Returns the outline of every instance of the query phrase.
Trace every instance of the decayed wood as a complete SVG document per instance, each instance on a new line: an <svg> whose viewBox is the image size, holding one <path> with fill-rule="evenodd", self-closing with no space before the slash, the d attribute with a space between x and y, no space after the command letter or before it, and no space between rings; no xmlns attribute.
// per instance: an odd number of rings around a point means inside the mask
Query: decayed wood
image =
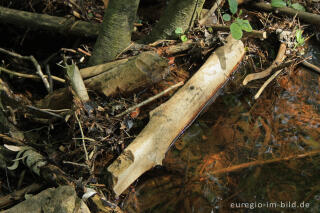
<svg viewBox="0 0 320 213"><path fill-rule="evenodd" d="M287 15L292 16L292 17L297 15L297 17L306 22L311 24L320 25L320 15L315 14L306 12L300 11L287 7L277 8L273 7L269 4L261 2L260 2L252 4L254 7L267 11L269 11L278 12L278 13Z"/></svg>
<svg viewBox="0 0 320 213"><path fill-rule="evenodd" d="M147 125L137 137L124 151L108 168L111 178L111 182L114 192L119 195L134 181L141 175L148 170L157 165L161 165L167 151L171 143L190 125L203 109L217 93L220 88L222 87L241 60L244 54L244 45L240 40L236 40L229 36L226 45L217 49L209 58L207 61L191 79L168 101L158 107L150 113L150 120Z"/></svg>
<svg viewBox="0 0 320 213"><path fill-rule="evenodd" d="M75 21L74 19L59 17L51 16L44 14L40 14L23 11L11 9L3 7L0 7L0 22L7 23L22 27L27 27L35 30L39 29L48 30L59 32L65 34L70 34L79 36L90 37L97 37L99 29L99 24L91 23L83 21Z"/></svg>
<svg viewBox="0 0 320 213"><path fill-rule="evenodd" d="M116 95L120 92L129 93L139 88L147 86L150 84L159 82L162 79L169 73L169 67L167 59L161 57L154 52L144 52L139 55L130 58L86 68L80 70L81 75L83 78L87 78L84 82L87 89L94 90L103 93L108 96ZM37 103L36 106L40 108L59 109L66 109L70 108L72 101L72 97L69 88L63 88L53 92Z"/></svg>
<svg viewBox="0 0 320 213"><path fill-rule="evenodd" d="M122 63L114 68L108 71L95 76L84 81L87 88L95 90L104 93L106 96L115 95L119 90L123 92L131 92L137 89L150 84L158 82L162 79L168 74L169 70L168 63L166 59L161 57L154 52L143 52L139 55L130 59L126 63Z"/></svg>
<svg viewBox="0 0 320 213"><path fill-rule="evenodd" d="M72 63L71 65L66 65L66 68L67 74L69 78L73 89L76 93L77 95L83 103L89 101L89 96L87 92L87 90L85 86L80 72L79 69L76 64Z"/></svg>
<svg viewBox="0 0 320 213"><path fill-rule="evenodd" d="M168 47L165 51L167 55L171 55L182 52L188 50L197 45L197 42L192 42L191 40L186 42L185 42L177 44L178 45L173 45Z"/></svg>
<svg viewBox="0 0 320 213"><path fill-rule="evenodd" d="M81 69L80 72L83 79L85 79L98 75L111 69L119 65L128 61L128 59L122 59L120 60L119 60L103 64L94 66L92 66L85 68Z"/></svg>

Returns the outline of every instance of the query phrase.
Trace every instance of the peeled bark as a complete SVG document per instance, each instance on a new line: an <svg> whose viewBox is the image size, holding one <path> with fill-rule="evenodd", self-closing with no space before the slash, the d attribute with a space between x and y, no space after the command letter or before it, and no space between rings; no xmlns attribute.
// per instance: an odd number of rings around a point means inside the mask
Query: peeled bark
<svg viewBox="0 0 320 213"><path fill-rule="evenodd" d="M139 0L110 0L108 6L105 10L105 13L102 25L96 42L94 48L93 54L89 62L91 65L95 65L100 64L114 60L119 53L129 46L131 39L131 34L133 29L133 25L139 3Z"/></svg>
<svg viewBox="0 0 320 213"><path fill-rule="evenodd" d="M206 62L192 78L168 101L158 107L150 113L150 120L148 124L136 138L124 151L108 168L111 178L111 182L114 192L119 195L134 181L141 175L148 170L157 165L161 165L167 151L172 143L195 119L200 113L217 95L219 90L225 83L240 62L244 54L244 44L239 40L234 40L230 35L226 45L217 49L209 58Z"/></svg>

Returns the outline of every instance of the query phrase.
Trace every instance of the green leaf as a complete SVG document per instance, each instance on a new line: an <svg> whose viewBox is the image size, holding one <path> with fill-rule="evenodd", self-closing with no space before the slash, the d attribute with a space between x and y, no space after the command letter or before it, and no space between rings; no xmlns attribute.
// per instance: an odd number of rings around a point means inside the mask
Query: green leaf
<svg viewBox="0 0 320 213"><path fill-rule="evenodd" d="M291 5L291 7L299 11L306 11L306 10L303 5L299 4L300 3L295 3Z"/></svg>
<svg viewBox="0 0 320 213"><path fill-rule="evenodd" d="M175 34L179 35L183 33L183 31L181 27L177 27L175 30Z"/></svg>
<svg viewBox="0 0 320 213"><path fill-rule="evenodd" d="M302 36L303 31L299 29L296 31L296 40L298 44L299 45L303 45L305 40L304 39Z"/></svg>
<svg viewBox="0 0 320 213"><path fill-rule="evenodd" d="M252 32L253 29L252 28L248 20L244 20L240 19L237 18L236 22L241 26L241 29L247 32Z"/></svg>
<svg viewBox="0 0 320 213"><path fill-rule="evenodd" d="M233 38L239 40L242 38L243 33L241 27L238 23L235 22L230 25L230 30Z"/></svg>
<svg viewBox="0 0 320 213"><path fill-rule="evenodd" d="M208 30L210 33L213 33L213 31L212 27L209 27Z"/></svg>
<svg viewBox="0 0 320 213"><path fill-rule="evenodd" d="M237 0L228 0L230 10L232 14L236 14L238 6Z"/></svg>
<svg viewBox="0 0 320 213"><path fill-rule="evenodd" d="M222 17L224 21L230 21L231 20L231 16L228 14L224 14Z"/></svg>
<svg viewBox="0 0 320 213"><path fill-rule="evenodd" d="M182 42L186 42L188 39L186 35L182 35L180 38Z"/></svg>
<svg viewBox="0 0 320 213"><path fill-rule="evenodd" d="M277 7L281 8L282 7L286 7L287 5L285 4L287 3L282 0L272 0L271 3L272 8L273 7Z"/></svg>

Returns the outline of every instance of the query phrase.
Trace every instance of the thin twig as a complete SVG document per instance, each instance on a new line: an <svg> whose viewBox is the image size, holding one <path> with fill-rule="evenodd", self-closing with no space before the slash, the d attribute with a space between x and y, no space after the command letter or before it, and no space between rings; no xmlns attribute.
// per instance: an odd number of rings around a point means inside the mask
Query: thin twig
<svg viewBox="0 0 320 213"><path fill-rule="evenodd" d="M0 71L6 72L6 73L20 77L24 78L35 79L40 79L40 77L36 75L28 74L21 73L13 71L10 70L3 67L0 67ZM61 78L55 76L51 76L52 79L59 82L64 83L65 83L65 80ZM47 77L47 75L43 75L46 77Z"/></svg>
<svg viewBox="0 0 320 213"><path fill-rule="evenodd" d="M284 161L288 161L292 159L299 158L304 158L310 156L318 155L320 152L320 150L315 150L303 154L295 155L287 156L289 157L278 158L267 160L259 160L241 164L233 166L226 168L216 170L210 173L212 175L214 175L226 173L233 172L246 168L255 166L262 165L279 162Z"/></svg>
<svg viewBox="0 0 320 213"><path fill-rule="evenodd" d="M44 75L41 69L41 67L40 65L34 57L33 55L29 56L23 56L19 54L6 50L2 48L0 48L0 52L22 59L26 60L30 60L32 62L36 69L36 72L42 80L48 92L50 93L50 88L49 83L47 79Z"/></svg>
<svg viewBox="0 0 320 213"><path fill-rule="evenodd" d="M282 69L280 70L279 70L276 72L266 81L264 83L258 91L254 97L256 99L258 99L263 91L272 80L276 78L277 75L281 73Z"/></svg>
<svg viewBox="0 0 320 213"><path fill-rule="evenodd" d="M37 71L36 72L42 80L48 92L50 93L50 88L49 83L47 79L44 75L41 69L41 66L40 65L34 57L32 54L30 57L29 55L29 58L33 63L36 68Z"/></svg>
<svg viewBox="0 0 320 213"><path fill-rule="evenodd" d="M128 47L127 47L120 52L115 58L116 59L118 59L121 55L132 47L135 43L133 42L131 42Z"/></svg>
<svg viewBox="0 0 320 213"><path fill-rule="evenodd" d="M75 113L75 117L78 123L80 130L82 138L82 142L84 151L85 152L86 162L90 161L89 160L88 153L86 147L84 138L85 138L82 128L82 126L80 120L79 120L77 115L75 111L74 115Z"/></svg>
<svg viewBox="0 0 320 213"><path fill-rule="evenodd" d="M53 91L53 81L52 76L50 71L50 67L49 64L46 64L45 69L48 77L49 83L49 85L50 93L54 92Z"/></svg>
<svg viewBox="0 0 320 213"><path fill-rule="evenodd" d="M303 61L302 64L308 68L313 70L317 72L318 73L320 73L320 67L317 66L306 61Z"/></svg>
<svg viewBox="0 0 320 213"><path fill-rule="evenodd" d="M74 162L68 161L63 161L64 164L70 164L75 166L84 167L88 169L89 170L91 169L87 166L89 165Z"/></svg>
<svg viewBox="0 0 320 213"><path fill-rule="evenodd" d="M115 116L116 117L120 117L136 109L137 108L138 108L151 102L158 98L159 98L167 93L172 90L183 85L185 83L182 81L170 87L154 96L136 105L129 108L125 111Z"/></svg>
<svg viewBox="0 0 320 213"><path fill-rule="evenodd" d="M279 48L278 53L276 58L270 66L265 70L261 72L257 73L253 73L246 76L243 82L243 85L245 85L251 81L254 80L260 79L266 77L271 74L272 70L281 63L284 59L285 58L286 44L282 43L281 44Z"/></svg>
<svg viewBox="0 0 320 213"><path fill-rule="evenodd" d="M26 106L26 107L31 109L45 113L55 117L57 117L61 119L64 119L64 117L60 115L46 110L42 109L29 105Z"/></svg>
<svg viewBox="0 0 320 213"><path fill-rule="evenodd" d="M4 134L0 134L0 138L7 141L21 146L25 146L25 143L24 145L23 141L20 140L9 136Z"/></svg>

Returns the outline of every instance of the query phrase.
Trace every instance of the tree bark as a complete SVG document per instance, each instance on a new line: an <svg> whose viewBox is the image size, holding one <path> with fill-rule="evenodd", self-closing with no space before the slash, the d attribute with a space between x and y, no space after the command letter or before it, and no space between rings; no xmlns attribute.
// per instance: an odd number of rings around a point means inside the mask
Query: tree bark
<svg viewBox="0 0 320 213"><path fill-rule="evenodd" d="M184 32L193 26L193 22L200 12L205 1L206 0L171 0L164 13L161 17L159 21L155 26L148 37L143 42L151 42L162 39L167 39L174 36L176 28L180 27Z"/></svg>
<svg viewBox="0 0 320 213"><path fill-rule="evenodd" d="M102 25L96 42L94 48L93 54L89 62L90 65L96 65L100 64L114 60L119 53L124 49L130 45L131 39L131 34L133 29L133 25L138 7L139 3L139 0L110 0L108 6L105 10L105 13Z"/></svg>

